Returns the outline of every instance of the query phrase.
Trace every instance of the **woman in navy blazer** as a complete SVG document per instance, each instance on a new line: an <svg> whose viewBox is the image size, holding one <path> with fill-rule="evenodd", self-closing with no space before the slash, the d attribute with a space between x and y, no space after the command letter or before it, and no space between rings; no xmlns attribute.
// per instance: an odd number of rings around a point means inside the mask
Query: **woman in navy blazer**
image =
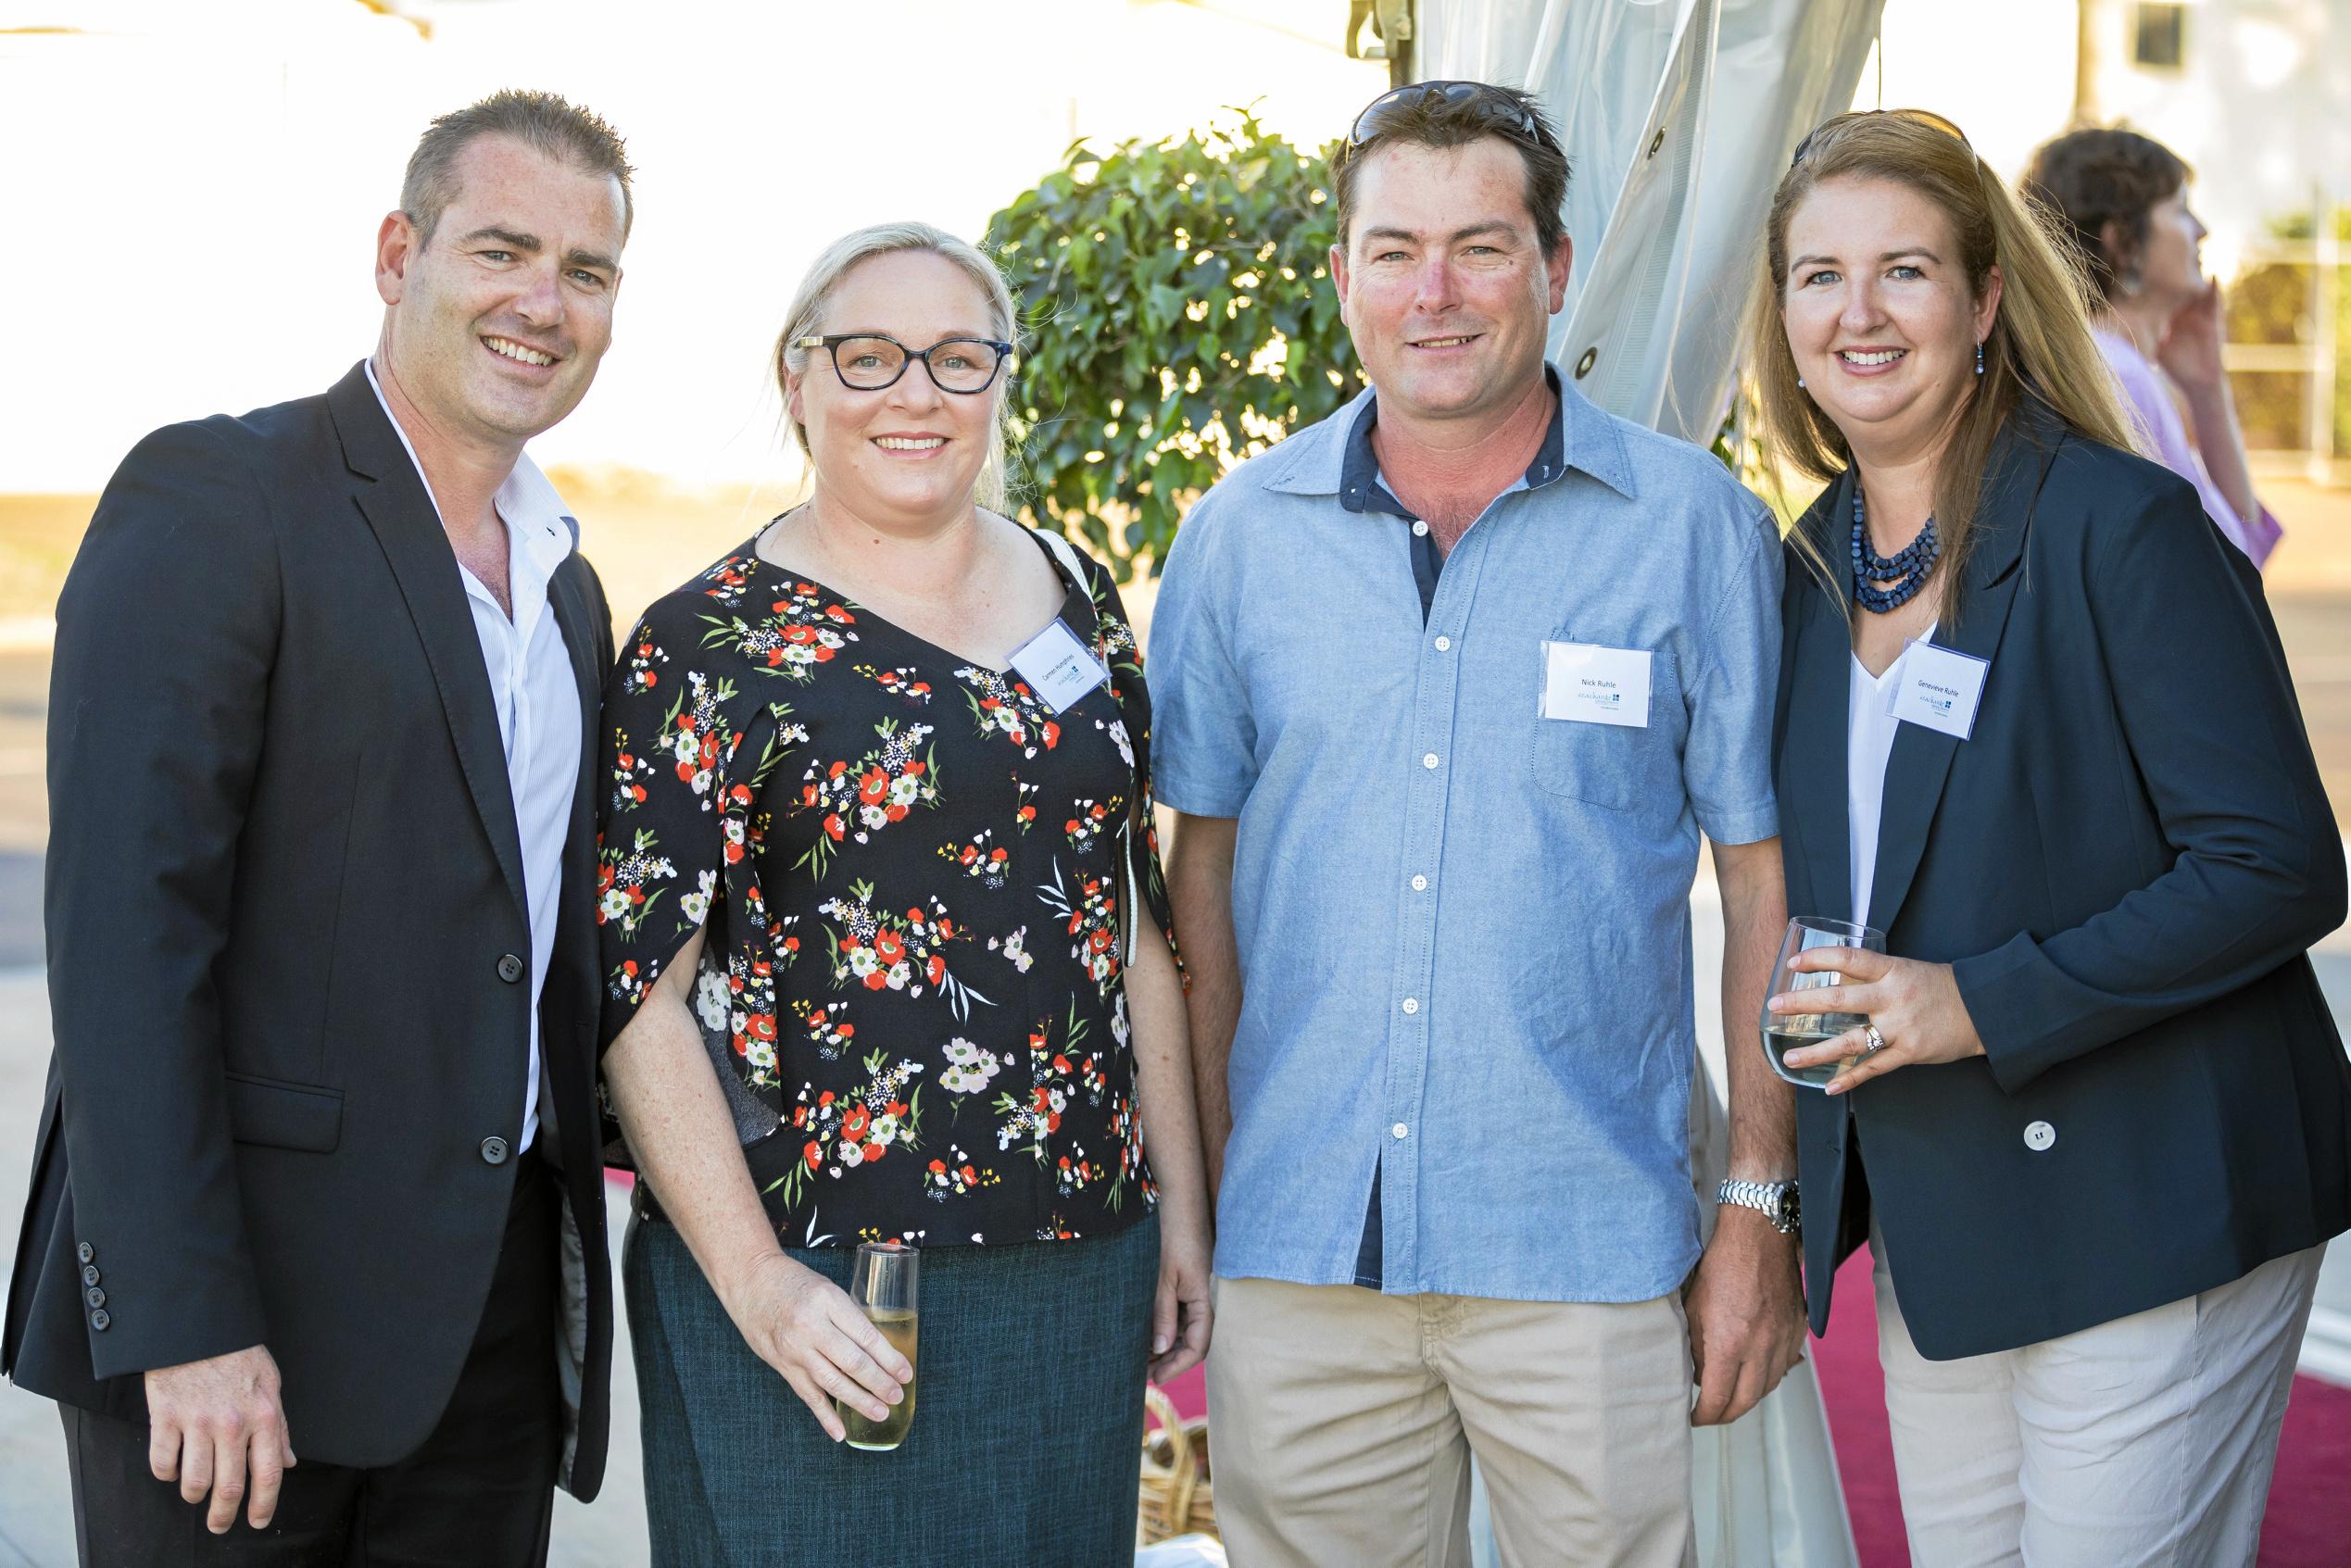
<svg viewBox="0 0 2351 1568"><path fill-rule="evenodd" d="M1842 1066L1825 1092L1795 1090L1811 1324L1825 1331L1834 1267L1867 1237L1874 1243L1881 1358L1913 1560L1937 1563L2249 1563L2323 1242L2351 1225L2351 1071L2306 952L2345 916L2345 857L2256 575L2214 531L2187 483L2135 455L2088 327L2080 281L2033 219L1945 120L1904 111L1840 116L1808 137L1776 194L1751 342L1767 451L1830 483L1792 532L1775 752L1791 910L1863 922L1885 934L1886 953L1817 949L1793 967L1842 972L1841 1004L1869 1022L1789 1062ZM1784 995L1768 1005L1785 1014L1818 1006Z"/></svg>

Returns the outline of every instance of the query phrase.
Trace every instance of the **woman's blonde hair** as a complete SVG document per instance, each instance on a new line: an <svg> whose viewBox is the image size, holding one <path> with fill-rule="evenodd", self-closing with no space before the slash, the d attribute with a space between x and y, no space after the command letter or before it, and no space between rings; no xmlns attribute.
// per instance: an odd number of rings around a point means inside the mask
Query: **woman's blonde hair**
<svg viewBox="0 0 2351 1568"><path fill-rule="evenodd" d="M876 224L852 232L832 244L811 265L792 300L775 346L773 362L778 389L789 409L789 377L804 374L813 351L794 346L798 340L820 332L825 310L843 280L861 262L875 257L904 252L925 252L942 257L969 277L987 303L992 335L1019 348L1019 327L1012 296L999 269L982 250L930 224L910 220ZM976 483L975 498L982 507L999 512L1006 508L1010 365L987 392L995 406L988 453ZM813 463L805 426L798 419L789 420L796 440ZM923 374L922 368L909 363L906 374Z"/></svg>
<svg viewBox="0 0 2351 1568"><path fill-rule="evenodd" d="M1853 464L1851 449L1839 428L1802 387L1782 316L1789 272L1788 228L1797 207L1821 182L1838 178L1884 181L1917 193L1942 212L1953 226L1971 295L1980 301L1995 265L2003 276L2003 291L1991 330L1982 345L1982 373L1962 408L1934 479L1932 513L1941 546L1939 602L1946 622L1955 616L1987 459L2001 429L2024 398L2036 398L2081 436L2128 450L2132 444L2112 376L2091 334L2088 283L2068 250L2054 241L2047 219L2014 194L1948 123L1904 114L1864 111L1835 117L1810 134L1773 197L1746 325L1747 358L1757 414L1755 433L1766 454L1817 480L1833 480ZM1823 571L1829 540L1805 538L1798 530L1797 546Z"/></svg>

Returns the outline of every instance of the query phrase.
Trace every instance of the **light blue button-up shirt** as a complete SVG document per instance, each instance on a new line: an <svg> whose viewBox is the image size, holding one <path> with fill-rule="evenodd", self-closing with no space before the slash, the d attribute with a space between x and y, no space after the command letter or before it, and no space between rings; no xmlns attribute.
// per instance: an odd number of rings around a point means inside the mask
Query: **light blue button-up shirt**
<svg viewBox="0 0 2351 1568"><path fill-rule="evenodd" d="M1383 1289L1535 1300L1641 1301L1676 1289L1698 1257L1697 1206L1688 1169L1688 1094L1696 1050L1688 904L1701 831L1725 844L1761 841L1778 831L1767 755L1779 639L1780 553L1771 515L1706 452L1604 414L1566 387L1552 435L1525 478L1497 497L1445 559L1424 618L1410 519L1366 504L1369 395L1235 470L1193 508L1168 558L1150 636L1158 797L1179 812L1239 819L1232 893L1245 996L1227 1074L1234 1121L1217 1212L1216 1273L1316 1284L1350 1283L1377 1174ZM1542 717L1547 641L1647 653L1651 690L1645 728Z"/></svg>

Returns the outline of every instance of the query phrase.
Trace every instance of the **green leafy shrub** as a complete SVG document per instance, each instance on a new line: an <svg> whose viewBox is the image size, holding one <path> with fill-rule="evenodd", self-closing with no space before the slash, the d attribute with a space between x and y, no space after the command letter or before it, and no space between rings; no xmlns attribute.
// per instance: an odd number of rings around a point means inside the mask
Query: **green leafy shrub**
<svg viewBox="0 0 2351 1568"><path fill-rule="evenodd" d="M1122 582L1163 559L1185 507L1236 462L1339 408L1364 384L1326 270L1334 227L1323 155L1307 155L1238 109L1234 120L1153 144L1131 139L1104 154L1078 142L1057 169L990 219L985 241L1002 264L1020 305L1027 341L1011 395L1022 457L1012 472L1025 520L1081 540L1112 564Z"/></svg>

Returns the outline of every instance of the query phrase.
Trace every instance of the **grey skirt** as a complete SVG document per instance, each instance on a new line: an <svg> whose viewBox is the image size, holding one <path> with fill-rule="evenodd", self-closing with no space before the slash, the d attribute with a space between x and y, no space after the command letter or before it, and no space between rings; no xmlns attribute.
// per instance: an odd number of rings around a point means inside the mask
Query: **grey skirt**
<svg viewBox="0 0 2351 1568"><path fill-rule="evenodd" d="M622 1250L626 1299L640 1390L647 1503L653 1568L1108 1568L1133 1563L1150 1320L1160 1254L1154 1217L1102 1238L999 1248L934 1247L923 1254L917 1411L907 1440L894 1452L862 1452L832 1442L786 1383L747 1347L674 1228L656 1219L633 1222ZM846 1286L854 1248L788 1249L792 1258Z"/></svg>

